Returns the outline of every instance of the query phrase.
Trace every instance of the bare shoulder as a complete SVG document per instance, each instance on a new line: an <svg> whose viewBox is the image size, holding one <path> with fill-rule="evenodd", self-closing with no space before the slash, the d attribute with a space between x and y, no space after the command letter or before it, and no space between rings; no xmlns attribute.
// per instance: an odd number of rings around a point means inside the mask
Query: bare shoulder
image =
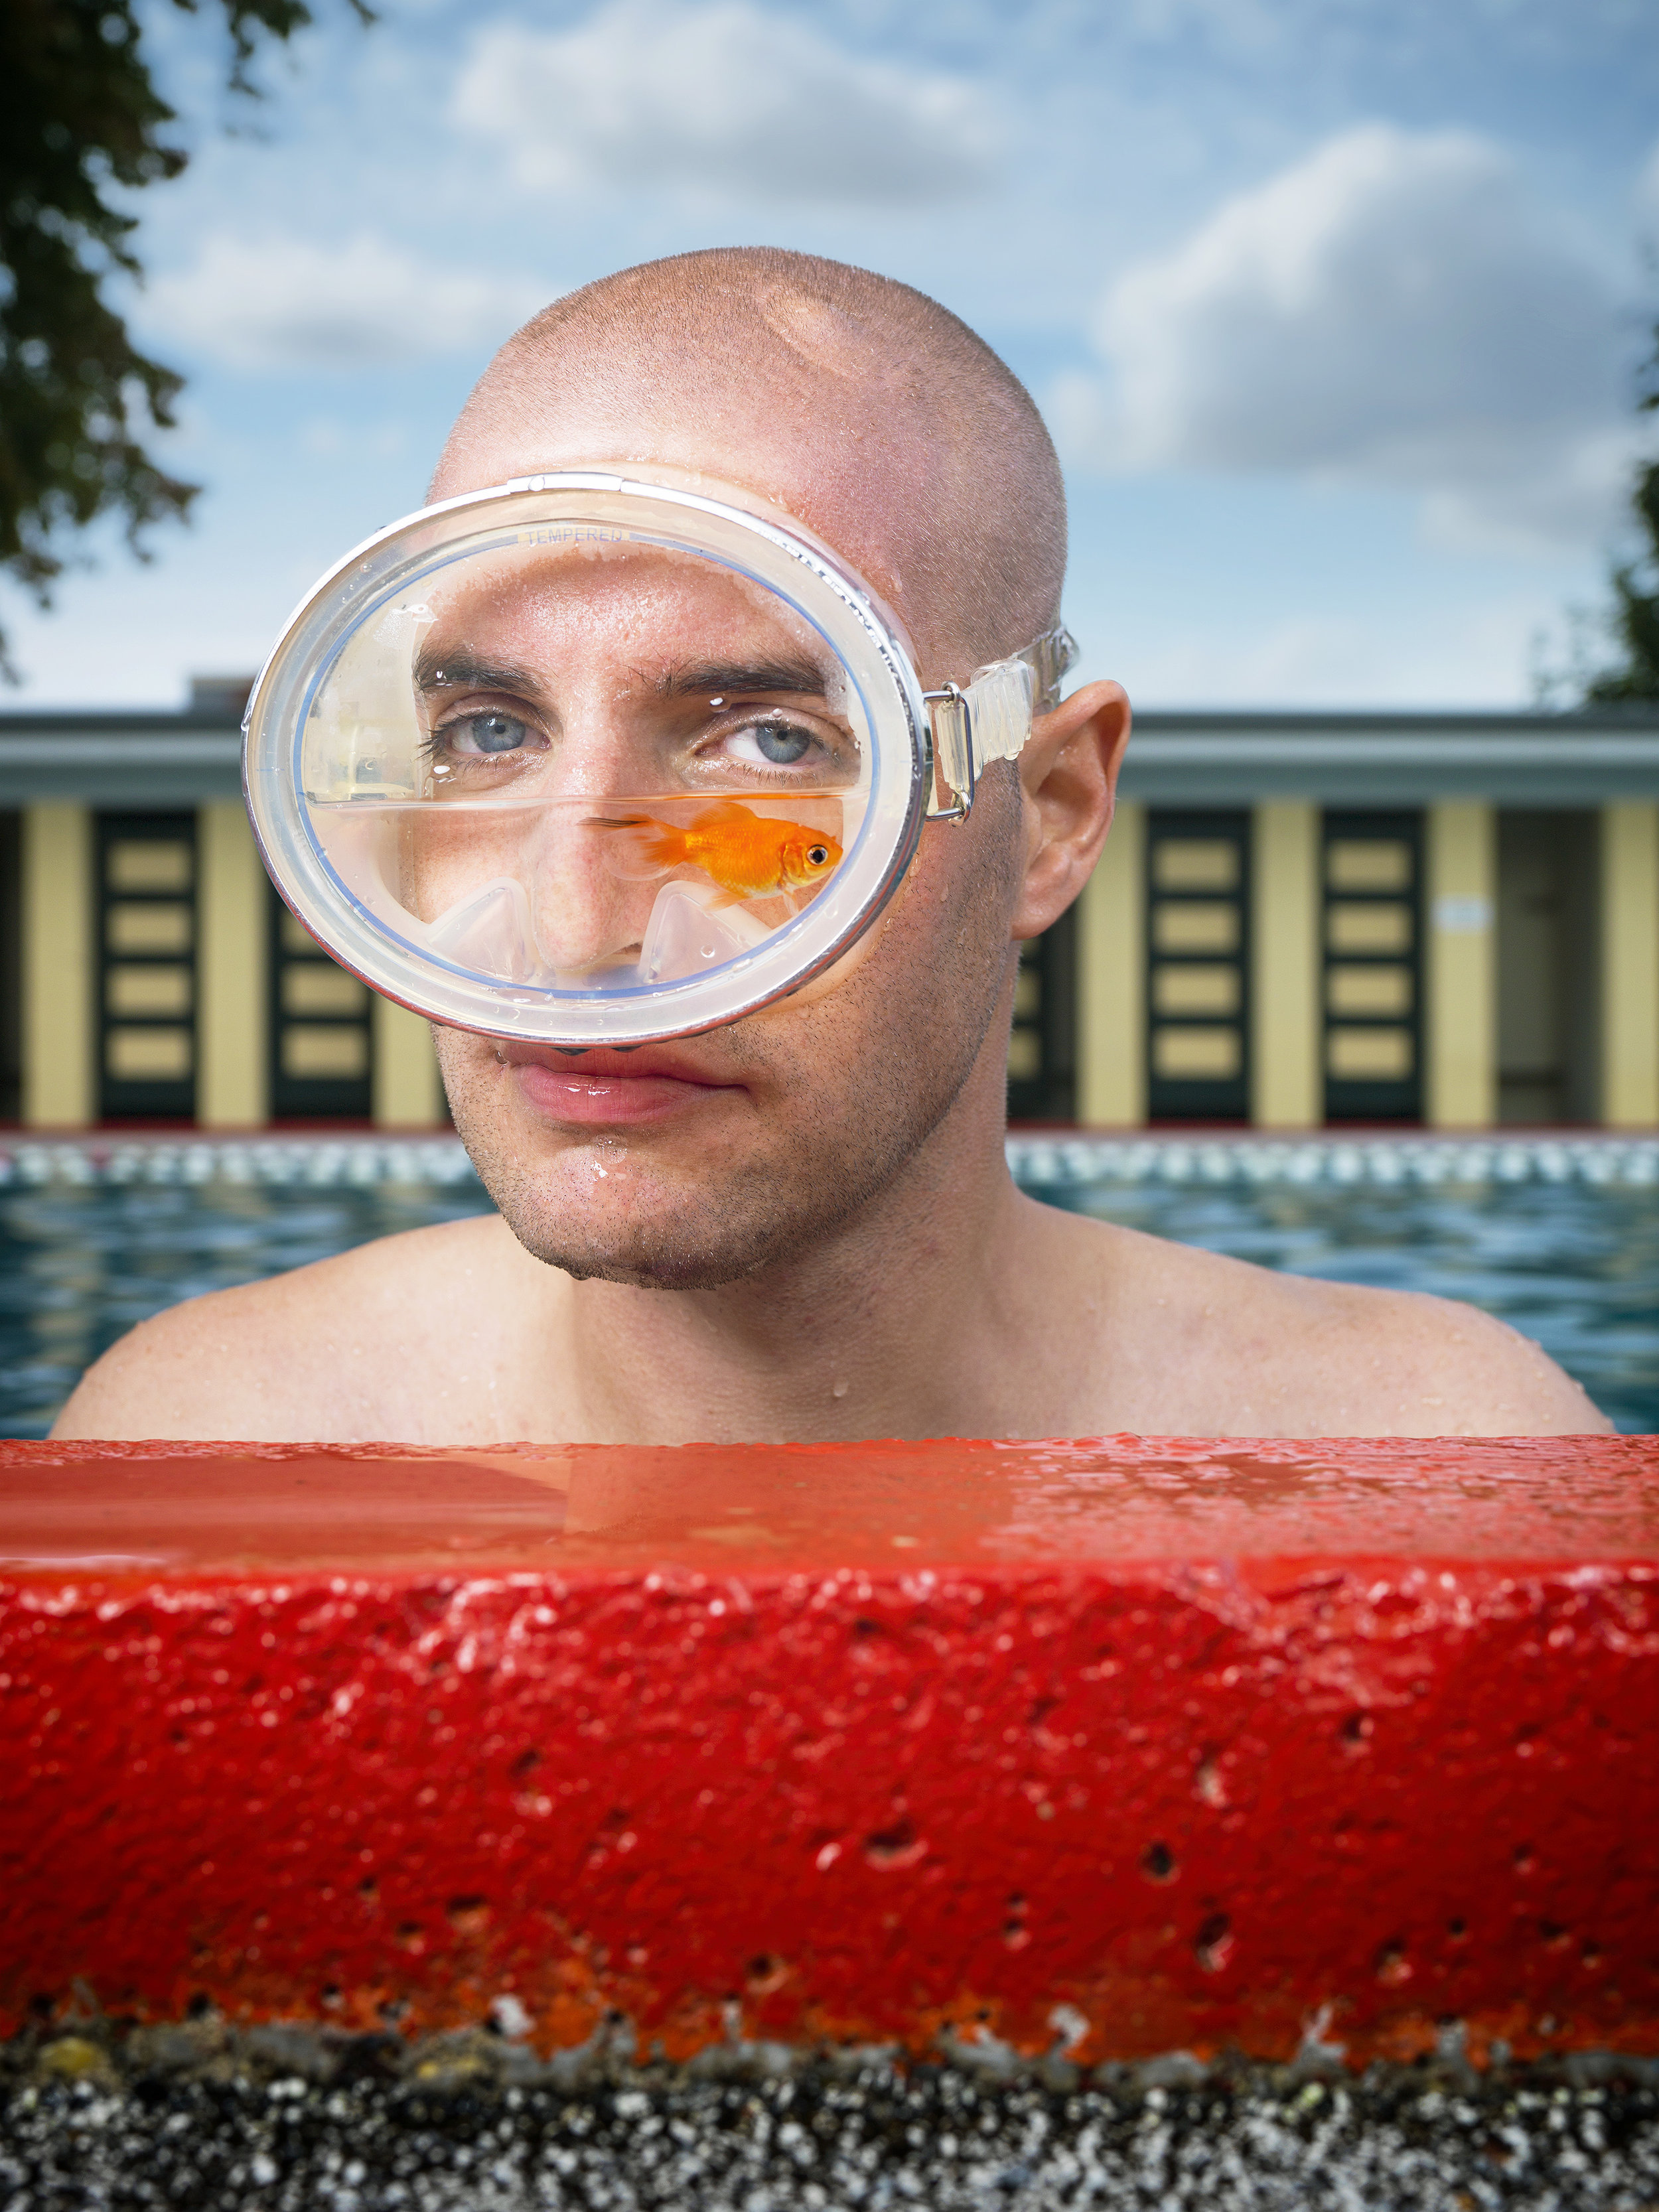
<svg viewBox="0 0 1659 2212"><path fill-rule="evenodd" d="M1315 1313L1343 1364L1325 1382L1333 1401L1331 1434L1515 1436L1607 1433L1613 1426L1582 1389L1530 1338L1473 1306L1431 1295L1306 1281L1297 1286L1302 1303Z"/></svg>
<svg viewBox="0 0 1659 2212"><path fill-rule="evenodd" d="M468 1279L477 1281L477 1335L490 1304L483 1287L519 1251L498 1217L484 1216L386 1237L270 1279L190 1299L137 1325L90 1367L53 1427L58 1438L230 1438L270 1441L417 1441L429 1376L426 1353L432 1312L441 1303L453 1354L456 1316L468 1314Z"/></svg>
<svg viewBox="0 0 1659 2212"><path fill-rule="evenodd" d="M1152 1413L1154 1395L1173 1417L1157 1423L1161 1432L1322 1436L1555 1435L1608 1432L1611 1425L1583 1391L1533 1340L1474 1307L1430 1295L1365 1287L1281 1273L1210 1252L1118 1229L1116 1276L1135 1286L1129 1304L1113 1296L1139 1353L1135 1369L1140 1410Z"/></svg>

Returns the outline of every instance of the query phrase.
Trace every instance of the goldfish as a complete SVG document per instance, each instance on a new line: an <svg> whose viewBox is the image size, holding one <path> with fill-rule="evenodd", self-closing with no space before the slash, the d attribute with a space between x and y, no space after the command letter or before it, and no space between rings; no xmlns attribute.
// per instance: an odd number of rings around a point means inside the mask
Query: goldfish
<svg viewBox="0 0 1659 2212"><path fill-rule="evenodd" d="M654 867L668 869L688 863L702 870L720 885L724 896L714 903L721 907L780 890L805 887L821 881L842 859L842 848L833 837L798 823L761 817L736 799L726 799L701 810L684 828L647 816L590 818L594 827L634 832L641 856Z"/></svg>

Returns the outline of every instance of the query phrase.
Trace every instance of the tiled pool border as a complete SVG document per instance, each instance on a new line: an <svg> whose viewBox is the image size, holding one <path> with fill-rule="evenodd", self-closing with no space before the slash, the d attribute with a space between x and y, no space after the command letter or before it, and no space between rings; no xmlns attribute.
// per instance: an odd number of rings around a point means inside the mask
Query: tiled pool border
<svg viewBox="0 0 1659 2212"><path fill-rule="evenodd" d="M1053 1187L1150 1183L1370 1187L1540 1183L1639 1188L1659 1185L1659 1133L1312 1133L1283 1137L1228 1133L1092 1134L1056 1132L1010 1134L1006 1147L1011 1170L1024 1184ZM266 1187L367 1188L397 1184L457 1186L474 1180L474 1170L458 1139L449 1136L288 1134L132 1136L104 1133L73 1137L0 1136L0 1187L234 1184Z"/></svg>

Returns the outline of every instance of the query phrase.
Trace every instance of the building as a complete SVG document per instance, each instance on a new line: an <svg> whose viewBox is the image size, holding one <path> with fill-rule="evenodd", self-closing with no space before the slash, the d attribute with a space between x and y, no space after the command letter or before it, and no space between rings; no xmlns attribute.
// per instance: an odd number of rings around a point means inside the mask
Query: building
<svg viewBox="0 0 1659 2212"><path fill-rule="evenodd" d="M1652 1125L1659 1121L1659 714L1611 710L1573 714L1145 714L1139 720L1108 854L1079 903L1023 961L1009 1076L1014 1118L1120 1126L1187 1121L1287 1129L1335 1123ZM246 681L202 679L182 714L13 711L0 715L0 1119L47 1128L148 1120L222 1127L339 1120L428 1127L445 1118L430 1041L422 1021L370 994L319 952L275 897L258 861L240 800L238 722Z"/></svg>

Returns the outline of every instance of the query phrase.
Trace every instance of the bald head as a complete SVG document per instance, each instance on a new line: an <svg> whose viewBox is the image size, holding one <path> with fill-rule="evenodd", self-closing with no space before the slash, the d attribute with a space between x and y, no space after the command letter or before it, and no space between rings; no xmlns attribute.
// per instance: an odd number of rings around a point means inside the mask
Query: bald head
<svg viewBox="0 0 1659 2212"><path fill-rule="evenodd" d="M1066 556L1065 499L1054 447L1028 393L998 357L957 317L910 287L839 263L760 247L686 254L619 272L553 303L506 343L480 380L450 436L431 489L441 499L526 474L603 462L653 466L740 486L802 520L860 571L908 623L928 681L965 672L1026 645L1057 619Z"/></svg>

